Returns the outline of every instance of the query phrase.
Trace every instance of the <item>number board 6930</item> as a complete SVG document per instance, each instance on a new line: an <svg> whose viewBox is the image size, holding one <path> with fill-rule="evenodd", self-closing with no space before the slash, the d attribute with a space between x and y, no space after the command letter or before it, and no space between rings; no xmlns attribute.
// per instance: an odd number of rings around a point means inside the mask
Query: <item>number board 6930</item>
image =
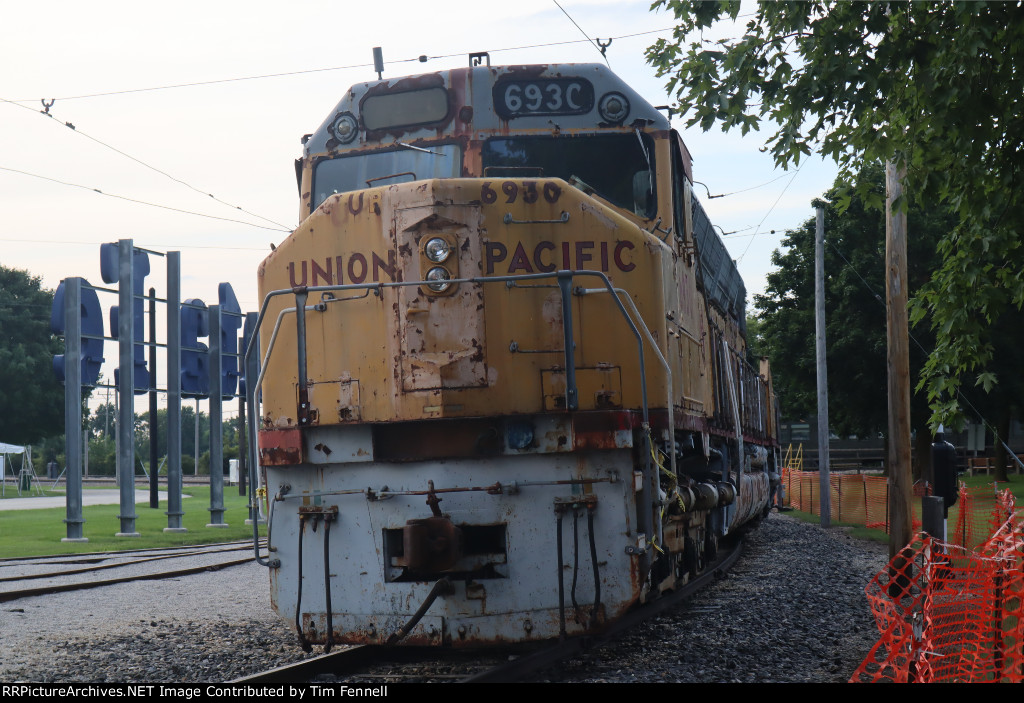
<svg viewBox="0 0 1024 703"><path fill-rule="evenodd" d="M529 116L567 115L580 115L590 112L594 104L594 90L589 81L579 78L559 78L555 79L514 80L501 81L495 84L492 90L495 111L504 119Z"/></svg>

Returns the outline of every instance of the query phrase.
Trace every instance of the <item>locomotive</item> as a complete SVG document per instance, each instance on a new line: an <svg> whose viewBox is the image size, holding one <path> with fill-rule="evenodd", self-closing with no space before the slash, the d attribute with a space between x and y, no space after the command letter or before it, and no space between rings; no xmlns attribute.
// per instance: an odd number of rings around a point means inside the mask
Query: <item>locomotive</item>
<svg viewBox="0 0 1024 703"><path fill-rule="evenodd" d="M364 643L466 647L549 639L598 632L633 608L687 583L713 562L721 538L768 513L778 477L777 408L767 360L748 358L745 339L745 287L693 191L691 155L664 115L601 64L491 66L487 55L473 55L468 67L354 85L315 133L303 137L303 157L295 161L301 224L259 266L261 376L249 393L258 430L258 459L270 504L270 582L274 609L294 623L302 646Z"/></svg>

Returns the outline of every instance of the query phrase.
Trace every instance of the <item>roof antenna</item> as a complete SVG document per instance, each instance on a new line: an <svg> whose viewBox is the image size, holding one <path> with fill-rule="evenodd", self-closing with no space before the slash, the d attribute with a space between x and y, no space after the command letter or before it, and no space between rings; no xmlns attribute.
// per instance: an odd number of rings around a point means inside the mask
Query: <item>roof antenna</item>
<svg viewBox="0 0 1024 703"><path fill-rule="evenodd" d="M378 80L382 79L383 66L382 47L373 47L374 70L378 73Z"/></svg>

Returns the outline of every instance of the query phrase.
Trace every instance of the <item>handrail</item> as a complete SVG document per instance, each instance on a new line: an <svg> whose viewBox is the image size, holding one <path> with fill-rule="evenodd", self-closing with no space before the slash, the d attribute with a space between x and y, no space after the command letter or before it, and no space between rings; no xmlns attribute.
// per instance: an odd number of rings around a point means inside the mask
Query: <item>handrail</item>
<svg viewBox="0 0 1024 703"><path fill-rule="evenodd" d="M283 309L279 313L257 382L253 384L246 383L247 406L250 420L250 435L254 441L250 442L250 503L258 464L258 455L256 399L261 388L282 320L286 314L295 314L308 294L353 290L373 290L378 297L384 289L427 285L428 281L394 281L352 284L338 284L323 286L304 286L270 291L264 296L254 329L259 330L265 318L272 298L286 295L296 295L296 307ZM603 272L584 270L562 270L554 272L503 276L490 276L450 279L449 284L479 284L550 279L554 277L563 289L576 276L600 278L637 340L641 382L642 424L645 445L649 439L650 425L643 336L627 311L609 278ZM641 503L646 509L641 512L639 526L645 535L652 536L656 528L660 531L661 525L653 519L653 500L657 493L649 447L644 446L643 482L641 492ZM249 369L258 334L254 334L247 345L245 355L245 368ZM642 572L646 573L650 566L650 543L640 552ZM269 568L275 568L280 565L278 560L261 560L257 548L255 557L258 563ZM572 348L566 347L567 407L570 371L568 367L572 359ZM304 338L299 341L300 369L305 367L306 346ZM571 312L565 309L567 301L563 294L563 327ZM318 306L302 306L302 318L307 310L323 309ZM254 542L258 542L258 530L254 520ZM571 339L571 329L565 332ZM661 534L655 538L661 542ZM268 542L268 557L271 548ZM671 401L668 412L672 412Z"/></svg>

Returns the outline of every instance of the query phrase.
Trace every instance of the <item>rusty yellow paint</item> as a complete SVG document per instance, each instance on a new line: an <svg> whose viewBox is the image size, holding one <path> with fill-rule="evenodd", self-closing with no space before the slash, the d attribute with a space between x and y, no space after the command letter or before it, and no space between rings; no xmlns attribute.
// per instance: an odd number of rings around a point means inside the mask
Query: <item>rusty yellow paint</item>
<svg viewBox="0 0 1024 703"><path fill-rule="evenodd" d="M561 304L554 278L510 288L503 283L460 283L444 295L432 294L422 286L382 288L377 296L338 290L323 312L307 312L308 375L314 424L400 421L443 416L469 416L493 413L495 398L502 398L502 413L532 413L544 410L543 373L563 366ZM562 268L567 256L571 268L606 269L613 283L629 291L656 340L663 345L666 335L662 280L671 267L673 249L626 218L559 180L555 203L539 196L534 203L481 202L482 179L454 179L400 184L330 198L264 261L260 269L260 294L300 285L423 280L422 242L439 233L455 243L453 275L475 277L536 272L538 267ZM641 404L636 340L608 295L574 296L575 366L586 368L615 367L622 369L621 388L608 388L606 373L579 376L580 397L593 404L612 395L623 408L638 408ZM264 387L265 425L292 426L297 415L297 346L281 341L271 357ZM273 304L261 335L265 346L278 311L295 303L283 296ZM665 376L648 352L648 388L665 388ZM285 318L279 340L294 340L294 315ZM579 278L574 285L599 288L599 278ZM543 354L511 351L514 342L520 350L547 351ZM516 223L551 220L541 225Z"/></svg>

